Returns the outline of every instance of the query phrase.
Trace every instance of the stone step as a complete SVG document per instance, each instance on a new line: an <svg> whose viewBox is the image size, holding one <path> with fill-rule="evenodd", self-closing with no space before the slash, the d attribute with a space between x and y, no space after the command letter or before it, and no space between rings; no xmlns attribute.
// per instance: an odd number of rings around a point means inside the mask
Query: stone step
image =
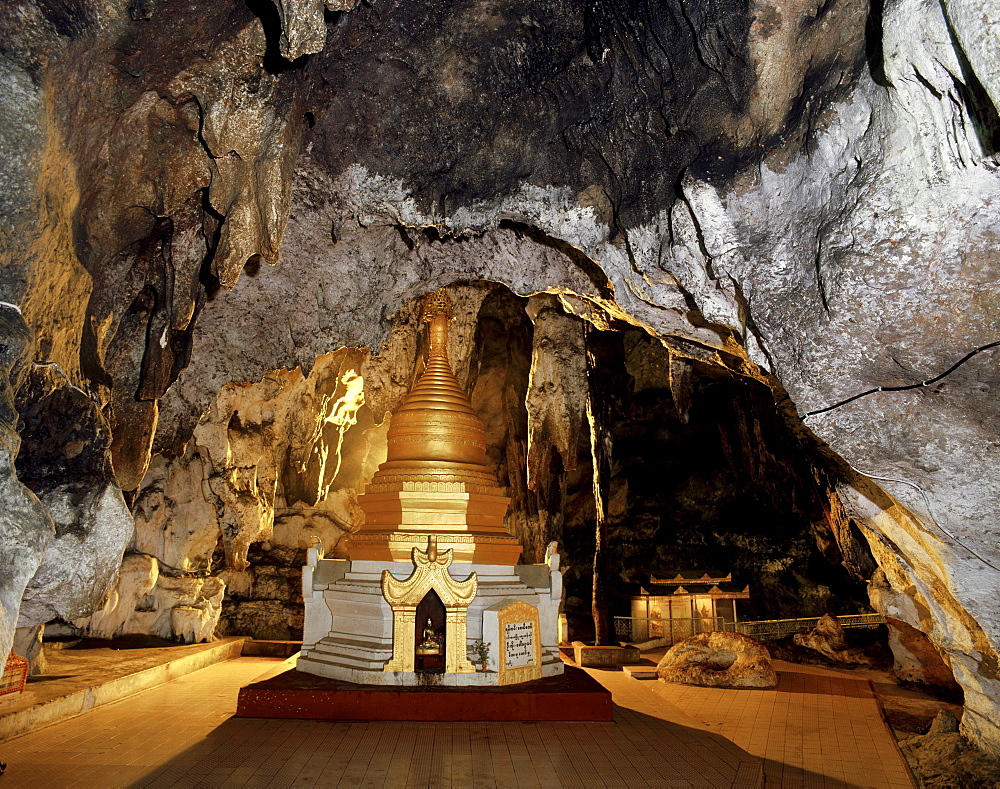
<svg viewBox="0 0 1000 789"><path fill-rule="evenodd" d="M574 652L574 663L581 667L606 668L617 668L625 665L641 663L641 657L638 649L630 645L592 646L579 641L573 641L572 645Z"/></svg>
<svg viewBox="0 0 1000 789"><path fill-rule="evenodd" d="M301 650L302 641L265 640L249 638L243 643L242 656L249 656L284 658L292 657Z"/></svg>
<svg viewBox="0 0 1000 789"><path fill-rule="evenodd" d="M30 679L24 692L0 703L0 741L36 730L78 715L89 710L165 683L213 664L240 657L245 637L229 637L212 643L152 649L147 660L136 654L146 650L118 650L125 654L120 666L107 659L101 665L105 670L95 676L92 669L77 676L42 677ZM173 649L183 652L182 656L171 659L168 652ZM54 660L50 662L50 670L59 670L59 664Z"/></svg>
<svg viewBox="0 0 1000 789"><path fill-rule="evenodd" d="M626 675L639 680L653 680L657 679L656 666L652 664L640 664L636 665L628 665L622 666L622 670Z"/></svg>

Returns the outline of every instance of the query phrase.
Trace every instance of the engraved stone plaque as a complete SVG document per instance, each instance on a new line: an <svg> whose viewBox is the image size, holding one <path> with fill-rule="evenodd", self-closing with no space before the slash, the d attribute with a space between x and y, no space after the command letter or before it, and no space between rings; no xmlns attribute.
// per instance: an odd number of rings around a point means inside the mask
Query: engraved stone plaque
<svg viewBox="0 0 1000 789"><path fill-rule="evenodd" d="M539 614L537 608L521 600L509 600L496 610L499 640L499 649L498 684L502 685L513 684L541 678L541 652Z"/></svg>
<svg viewBox="0 0 1000 789"><path fill-rule="evenodd" d="M534 644L537 636L533 622L529 621L509 622L504 625L503 643L504 643L506 667L512 668L530 665L534 662Z"/></svg>

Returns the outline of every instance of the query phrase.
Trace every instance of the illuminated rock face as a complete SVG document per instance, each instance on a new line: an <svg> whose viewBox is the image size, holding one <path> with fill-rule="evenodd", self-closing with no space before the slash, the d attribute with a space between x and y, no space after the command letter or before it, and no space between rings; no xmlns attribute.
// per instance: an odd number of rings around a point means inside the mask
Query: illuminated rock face
<svg viewBox="0 0 1000 789"><path fill-rule="evenodd" d="M245 5L205 2L56 4L17 0L0 8L0 148L1 300L22 306L40 361L53 361L88 395L75 393L52 367L37 368L17 395L27 434L47 425L81 426L51 439L53 460L21 454L17 474L54 490L82 476L76 460L109 457L96 482L149 493L143 523L159 523L152 480L178 476L170 501L217 512L202 535L171 523L169 548L147 535L142 549L172 555L183 574L205 565L216 533L235 568L271 527L339 533L356 505L347 497L313 511L284 512L272 455L253 451L274 422L266 412L235 424L212 415L205 440L217 450L209 472L193 431L227 385L313 362L336 347L381 348L395 314L411 299L452 281L502 281L518 294L559 293L567 310L605 327L624 319L663 340L678 356L767 383L807 448L828 447L822 473L837 544L847 555L848 534L862 535L882 572L868 576L875 606L931 636L967 692L963 732L996 750L1000 705L997 523L998 469L995 350L981 354L933 387L873 395L801 422L798 417L877 386L919 384L997 336L997 73L994 13L981 2L864 4L686 2L646 6L624 15L612 3L573 5L416 2L361 6L328 19L323 50L292 66L278 56L317 51L323 40L316 3L260 4L261 21ZM570 443L581 399L550 395L544 385L578 369L582 350L566 336L566 348L541 358L529 399L532 428L566 420L546 434ZM50 523L40 516L31 535L12 529L2 553L20 557L14 586L1 592L7 622L16 620L20 587L41 555ZM394 346L402 358L365 382L376 425L407 390L415 347ZM108 526L106 555L121 555L126 529ZM96 605L101 591L91 586L59 604ZM534 471L546 468L540 442L527 448ZM22 501L12 468L6 502ZM545 544L541 526L521 541ZM147 478L150 450L162 454Z"/></svg>

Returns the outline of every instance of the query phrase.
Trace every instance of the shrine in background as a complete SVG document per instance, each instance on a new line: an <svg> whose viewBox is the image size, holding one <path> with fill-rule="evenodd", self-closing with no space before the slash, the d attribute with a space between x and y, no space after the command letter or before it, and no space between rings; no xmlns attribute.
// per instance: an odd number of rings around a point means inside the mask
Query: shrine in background
<svg viewBox="0 0 1000 789"><path fill-rule="evenodd" d="M736 600L750 598L750 585L740 587L732 583L732 575L719 576L691 573L680 573L669 579L650 578L650 587L662 587L651 591L643 588L629 598L630 617L616 617L616 634L626 640L639 643L657 641L662 646L668 646L695 634L721 630L732 630L735 623L739 621Z"/></svg>

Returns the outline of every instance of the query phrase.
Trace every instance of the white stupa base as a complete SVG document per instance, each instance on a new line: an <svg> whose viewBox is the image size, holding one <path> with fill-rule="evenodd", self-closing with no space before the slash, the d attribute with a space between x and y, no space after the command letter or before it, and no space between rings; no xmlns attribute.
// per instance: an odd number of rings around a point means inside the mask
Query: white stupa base
<svg viewBox="0 0 1000 789"><path fill-rule="evenodd" d="M297 670L347 682L366 685L445 687L485 687L498 685L499 674L493 671L464 673L402 672L370 671L350 668L323 660L321 656L303 656L298 659ZM562 674L564 663L557 657L542 666L542 677Z"/></svg>
<svg viewBox="0 0 1000 789"><path fill-rule="evenodd" d="M501 684L496 652L497 645L493 643L486 670L472 673L390 672L383 670L393 653L393 611L381 593L381 573L386 569L399 579L407 578L414 570L413 563L335 560L321 559L318 549L310 549L308 562L303 573L305 622L302 651L295 667L300 671L357 684L405 686L487 686ZM466 654L479 666L479 662L471 649L474 641L483 638L484 610L504 601L519 600L538 609L542 677L562 674L563 666L558 650L558 619L562 588L557 555L551 564L510 566L454 564L449 568L452 576L460 580L475 572L478 577L478 592L467 610Z"/></svg>

